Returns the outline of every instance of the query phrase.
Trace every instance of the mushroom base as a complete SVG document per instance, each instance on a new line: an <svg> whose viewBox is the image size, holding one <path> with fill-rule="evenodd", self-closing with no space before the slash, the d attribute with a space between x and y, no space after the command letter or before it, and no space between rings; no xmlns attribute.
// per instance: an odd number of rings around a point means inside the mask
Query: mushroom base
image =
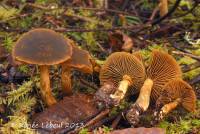
<svg viewBox="0 0 200 134"><path fill-rule="evenodd" d="M179 98L175 100L174 101L164 105L161 109L160 112L156 112L155 114L156 118L156 120L159 120L164 119L162 118L174 109L181 103L181 99Z"/></svg>
<svg viewBox="0 0 200 134"><path fill-rule="evenodd" d="M124 80L120 81L119 86L115 92L115 93L110 95L110 96L113 100L116 106L119 105L119 104L122 99L124 99L125 96L128 89L128 87L132 82L131 78L127 75L125 75L124 74L123 79Z"/></svg>
<svg viewBox="0 0 200 134"><path fill-rule="evenodd" d="M135 125L139 122L139 116L142 112L146 111L149 105L150 101L150 97L153 84L153 81L150 79L146 79L142 88L141 88L139 96L135 103L131 105L131 106L126 115L126 117L130 124L134 126Z"/></svg>

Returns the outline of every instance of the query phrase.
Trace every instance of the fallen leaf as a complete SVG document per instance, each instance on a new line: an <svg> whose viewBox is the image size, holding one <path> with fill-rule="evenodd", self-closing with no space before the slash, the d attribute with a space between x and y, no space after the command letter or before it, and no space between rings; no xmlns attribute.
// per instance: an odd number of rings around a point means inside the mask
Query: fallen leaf
<svg viewBox="0 0 200 134"><path fill-rule="evenodd" d="M127 35L119 31L115 31L117 32L111 33L109 35L110 45L112 52L120 51L124 51L129 52L131 51L133 46L133 42L131 38Z"/></svg>

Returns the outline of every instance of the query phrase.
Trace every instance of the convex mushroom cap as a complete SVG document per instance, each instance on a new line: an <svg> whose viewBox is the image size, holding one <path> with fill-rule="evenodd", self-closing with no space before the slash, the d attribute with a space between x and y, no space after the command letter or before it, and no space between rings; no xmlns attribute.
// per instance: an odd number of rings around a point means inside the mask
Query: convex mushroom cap
<svg viewBox="0 0 200 134"><path fill-rule="evenodd" d="M90 75L93 71L93 68L91 62L90 63L91 57L88 51L84 50L81 49L74 45L73 46L73 51L71 59L68 61L66 62L68 62L68 66L69 66L76 69L81 71L85 73L90 73Z"/></svg>
<svg viewBox="0 0 200 134"><path fill-rule="evenodd" d="M72 68L80 71L84 73L90 73L90 75L93 71L93 67L91 61L91 57L88 51L80 49L77 47L76 43L69 39L66 40L70 43L70 44L72 47L72 55L70 60L66 60L68 61L62 63L62 74L61 78L62 84L62 89L64 93L68 95L72 94L71 77L71 70Z"/></svg>
<svg viewBox="0 0 200 134"><path fill-rule="evenodd" d="M196 96L194 91L192 87L186 82L181 79L174 79L166 84L163 88L162 94L160 96L157 101L157 104L161 104L164 105L174 101L177 99L180 99L180 103L186 110L191 111L189 112L195 111L196 107Z"/></svg>
<svg viewBox="0 0 200 134"><path fill-rule="evenodd" d="M72 53L72 49L71 45L68 44L67 41L64 36L61 35L49 29L39 28L30 31L24 34L16 43L13 50L13 57L17 60L25 63L41 65L50 65L59 64L71 58Z"/></svg>

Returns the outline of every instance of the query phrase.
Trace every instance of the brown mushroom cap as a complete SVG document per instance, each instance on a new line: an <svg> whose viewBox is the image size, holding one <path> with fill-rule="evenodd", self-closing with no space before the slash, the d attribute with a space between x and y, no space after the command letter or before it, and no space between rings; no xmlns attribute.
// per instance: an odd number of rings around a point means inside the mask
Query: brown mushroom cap
<svg viewBox="0 0 200 134"><path fill-rule="evenodd" d="M100 72L100 77L101 85L106 82L110 80L113 81L116 87L118 86L119 82L123 80L123 76L127 75L130 76L133 82L134 83L130 86L129 87L133 93L137 93L141 87L145 79L145 69L142 63L133 55L129 53L123 52L116 52L112 54L107 58L107 59Z"/></svg>
<svg viewBox="0 0 200 134"><path fill-rule="evenodd" d="M180 68L178 64L174 58L168 54L167 53L155 50L152 52L152 56L150 64L148 68L147 69L147 77L153 80L153 85L152 89L151 98L155 101L159 96L162 91L163 86L168 82L173 79L177 78L181 78L182 73Z"/></svg>
<svg viewBox="0 0 200 134"><path fill-rule="evenodd" d="M88 51L80 49L77 46L73 45L72 44L73 48L72 46L73 51L71 59L69 61L68 66L72 67L73 68L77 69L85 73L92 73L93 71L92 63L90 62L91 58L91 57Z"/></svg>
<svg viewBox="0 0 200 134"><path fill-rule="evenodd" d="M194 91L190 85L186 82L180 79L175 79L169 82L164 86L162 94L157 101L157 103L159 103L166 104L179 98L181 99L181 104L186 110L191 111L195 111L196 105L196 96Z"/></svg>
<svg viewBox="0 0 200 134"><path fill-rule="evenodd" d="M39 28L30 31L24 34L16 43L13 50L13 56L16 60L27 63L31 64L46 65L58 64L63 62L71 58L72 52L72 47L68 43L64 36L61 35L49 29Z"/></svg>

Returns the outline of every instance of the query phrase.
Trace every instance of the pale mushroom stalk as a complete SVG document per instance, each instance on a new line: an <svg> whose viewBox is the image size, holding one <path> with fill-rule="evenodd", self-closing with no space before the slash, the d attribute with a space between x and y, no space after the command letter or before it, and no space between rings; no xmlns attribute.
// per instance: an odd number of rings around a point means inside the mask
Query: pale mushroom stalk
<svg viewBox="0 0 200 134"><path fill-rule="evenodd" d="M62 72L61 76L62 88L63 92L68 95L72 94L71 78L71 68L69 66L68 67L66 63L63 63L62 66Z"/></svg>
<svg viewBox="0 0 200 134"><path fill-rule="evenodd" d="M181 102L181 98L179 98L175 100L174 101L164 105L161 109L160 113L164 114L165 116L167 114L178 106Z"/></svg>
<svg viewBox="0 0 200 134"><path fill-rule="evenodd" d="M119 103L125 96L129 86L132 84L132 80L130 76L126 75L124 75L123 78L123 80L119 82L119 86L115 92L115 93L110 95L111 98L115 100L114 101L116 102L116 105L119 104Z"/></svg>
<svg viewBox="0 0 200 134"><path fill-rule="evenodd" d="M148 78L148 79L145 80L144 84L141 89L139 95L139 96L136 101L136 102L140 108L144 110L145 111L146 111L149 105L150 101L150 97L152 89L153 83L153 81L152 80Z"/></svg>
<svg viewBox="0 0 200 134"><path fill-rule="evenodd" d="M167 14L168 12L168 0L160 0L159 7L160 12L160 16L163 16Z"/></svg>
<svg viewBox="0 0 200 134"><path fill-rule="evenodd" d="M195 111L196 107L196 96L194 91L190 85L186 82L181 79L175 79L167 83L163 89L163 91L159 98L157 99L156 104L159 109L160 105L162 106L159 111L155 111L155 120L158 120L156 121L163 119L164 116L166 115L178 106L178 105L183 107L184 108L188 111L192 112Z"/></svg>
<svg viewBox="0 0 200 134"><path fill-rule="evenodd" d="M46 101L46 102L48 106L52 105L56 103L56 101L51 92L50 84L49 71L48 66L44 65L40 65L42 66L39 66L40 72L40 82L41 90L40 90L42 95L41 95L44 101Z"/></svg>

